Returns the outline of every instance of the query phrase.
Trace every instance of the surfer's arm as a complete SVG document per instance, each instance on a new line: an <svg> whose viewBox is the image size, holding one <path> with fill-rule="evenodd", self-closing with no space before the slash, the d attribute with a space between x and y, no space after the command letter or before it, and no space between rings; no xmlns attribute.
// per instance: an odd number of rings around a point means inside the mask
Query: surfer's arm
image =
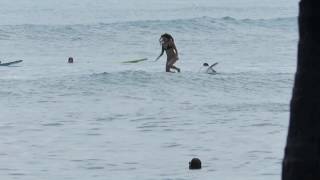
<svg viewBox="0 0 320 180"><path fill-rule="evenodd" d="M216 72L213 68L213 66L216 64L211 65L209 68L208 68L206 72L210 74L211 73L216 73Z"/></svg>
<svg viewBox="0 0 320 180"><path fill-rule="evenodd" d="M163 46L160 54L156 59L155 61L157 61L164 53L164 49Z"/></svg>
<svg viewBox="0 0 320 180"><path fill-rule="evenodd" d="M213 70L213 66L217 64L214 64L210 66L210 67L208 68Z"/></svg>

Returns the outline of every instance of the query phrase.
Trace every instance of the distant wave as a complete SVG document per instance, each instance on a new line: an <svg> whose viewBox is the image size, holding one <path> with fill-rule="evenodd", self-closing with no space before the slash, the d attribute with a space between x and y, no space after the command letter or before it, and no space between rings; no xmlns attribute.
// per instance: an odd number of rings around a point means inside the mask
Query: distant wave
<svg viewBox="0 0 320 180"><path fill-rule="evenodd" d="M139 82L141 83L152 82L157 83L155 82L168 81L185 81L189 84L198 83L194 80L201 79L208 80L208 75L196 72L185 72L180 74L178 73L171 76L164 72L151 72L139 70L125 70L123 71L111 72L95 73L88 75L83 75L80 77L84 79L80 80L83 81L86 79L90 81L104 81L110 83L110 82L119 83L135 83ZM258 82L261 80L267 81L271 83L275 83L274 77L278 77L279 83L292 84L292 73L284 72L256 72L246 71L248 72L228 73L221 73L215 76L209 76L214 77L211 81L223 81L226 79L234 79L234 81L248 81L248 79L255 80Z"/></svg>
<svg viewBox="0 0 320 180"><path fill-rule="evenodd" d="M156 25L166 25L164 26L179 24L193 24L197 23L202 24L213 24L219 22L223 22L227 24L232 24L237 23L244 24L242 23L256 25L260 23L267 23L275 25L285 25L283 24L291 25L297 23L297 17L286 17L267 19L239 19L232 17L228 16L217 18L205 16L201 16L203 17L198 17L186 19L159 20L146 20L132 21L128 21L112 23L103 23L103 22L96 24L83 24L61 25L57 25L33 24L11 25L0 25L0 28L9 27L19 27L29 28L36 27L63 27L66 29L74 27L93 27L114 26L112 27L122 26L120 27L127 26L148 27ZM3 30L0 29L1 34Z"/></svg>
<svg viewBox="0 0 320 180"><path fill-rule="evenodd" d="M237 31L237 29L257 28L278 29L288 31L297 31L297 18L293 17L268 19L237 19L229 16L217 18L204 16L195 18L185 19L161 20L152 20L134 21L111 23L85 24L65 25L37 25L33 24L13 25L0 25L0 39L9 39L11 36L20 38L22 36L33 39L42 36L41 38L71 38L76 41L92 35L102 36L109 34L120 32L151 32L166 30L181 32L190 32L192 33L222 31Z"/></svg>
<svg viewBox="0 0 320 180"><path fill-rule="evenodd" d="M245 25L259 26L270 27L283 27L281 26L289 27L296 26L297 22L297 17L287 17L267 19L237 19L233 17L228 16L217 18L210 17L206 16L201 16L203 17L199 17L187 19L183 19L161 20L151 20L137 21L133 21L117 23L100 23L100 25L107 26L124 26L122 27L129 26L142 27L147 28L167 26L180 27L184 27L194 28L194 26L215 28L219 29L220 26L225 25L240 25L238 26Z"/></svg>

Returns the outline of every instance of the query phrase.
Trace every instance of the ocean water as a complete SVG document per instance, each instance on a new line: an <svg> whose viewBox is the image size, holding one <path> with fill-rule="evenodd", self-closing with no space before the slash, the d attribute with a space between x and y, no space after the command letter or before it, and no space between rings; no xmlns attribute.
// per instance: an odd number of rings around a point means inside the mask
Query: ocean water
<svg viewBox="0 0 320 180"><path fill-rule="evenodd" d="M140 180L161 179L174 179L273 180L280 179L281 166L287 131L289 115L289 105L296 66L298 1L277 0L200 0L196 1L186 0L165 1L153 0L17 0L0 0L0 61L5 62L20 59L25 61L10 67L0 67L0 180L18 179L25 180L62 179L77 180L134 179ZM156 62L152 61L160 54L159 36L166 31L174 36L180 58L176 65L182 69L181 73L164 73L165 56ZM199 71L203 62L220 64L214 67L218 75L209 75ZM202 170L188 170L188 162L195 157L201 158L203 166ZM148 57L148 61L132 64L124 64L120 62ZM69 56L74 57L75 64L66 64Z"/></svg>

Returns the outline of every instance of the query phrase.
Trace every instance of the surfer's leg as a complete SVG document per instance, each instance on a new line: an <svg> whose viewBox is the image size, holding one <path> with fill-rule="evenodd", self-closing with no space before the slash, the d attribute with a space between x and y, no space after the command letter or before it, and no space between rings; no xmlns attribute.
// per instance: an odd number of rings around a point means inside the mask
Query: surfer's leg
<svg viewBox="0 0 320 180"><path fill-rule="evenodd" d="M174 59L169 60L167 64L167 65L169 68L170 70L170 68L174 69L178 72L180 72L180 68L178 68L175 66L173 65L176 63L177 59L173 58Z"/></svg>
<svg viewBox="0 0 320 180"><path fill-rule="evenodd" d="M166 72L173 72L170 70L172 67L172 65L170 65L171 60L170 59L168 60L167 58L166 67Z"/></svg>
<svg viewBox="0 0 320 180"><path fill-rule="evenodd" d="M178 72L180 72L180 68L175 67L177 66L172 65L170 68L174 69Z"/></svg>
<svg viewBox="0 0 320 180"><path fill-rule="evenodd" d="M174 73L174 71L169 70L173 67L167 66L166 67L166 72L169 72Z"/></svg>
<svg viewBox="0 0 320 180"><path fill-rule="evenodd" d="M170 68L167 64L166 66L166 72L171 72L170 69Z"/></svg>

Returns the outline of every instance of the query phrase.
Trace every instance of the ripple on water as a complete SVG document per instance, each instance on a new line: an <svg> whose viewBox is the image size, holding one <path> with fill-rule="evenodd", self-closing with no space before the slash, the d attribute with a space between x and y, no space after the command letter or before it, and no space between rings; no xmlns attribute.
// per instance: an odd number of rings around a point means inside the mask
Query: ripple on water
<svg viewBox="0 0 320 180"><path fill-rule="evenodd" d="M65 124L61 123L44 123L46 124L42 124L42 126L46 126L53 127L63 126Z"/></svg>
<svg viewBox="0 0 320 180"><path fill-rule="evenodd" d="M99 170L106 169L102 166L92 166L90 167L86 167L86 169L91 170Z"/></svg>
<svg viewBox="0 0 320 180"><path fill-rule="evenodd" d="M8 173L8 175L13 176L26 176L28 174L22 173Z"/></svg>
<svg viewBox="0 0 320 180"><path fill-rule="evenodd" d="M255 123L257 124L252 124L249 126L256 127L276 127L280 126L280 125L273 123Z"/></svg>
<svg viewBox="0 0 320 180"><path fill-rule="evenodd" d="M174 143L167 143L162 146L162 147L167 148L173 148L180 147L183 145L178 143L172 142Z"/></svg>

